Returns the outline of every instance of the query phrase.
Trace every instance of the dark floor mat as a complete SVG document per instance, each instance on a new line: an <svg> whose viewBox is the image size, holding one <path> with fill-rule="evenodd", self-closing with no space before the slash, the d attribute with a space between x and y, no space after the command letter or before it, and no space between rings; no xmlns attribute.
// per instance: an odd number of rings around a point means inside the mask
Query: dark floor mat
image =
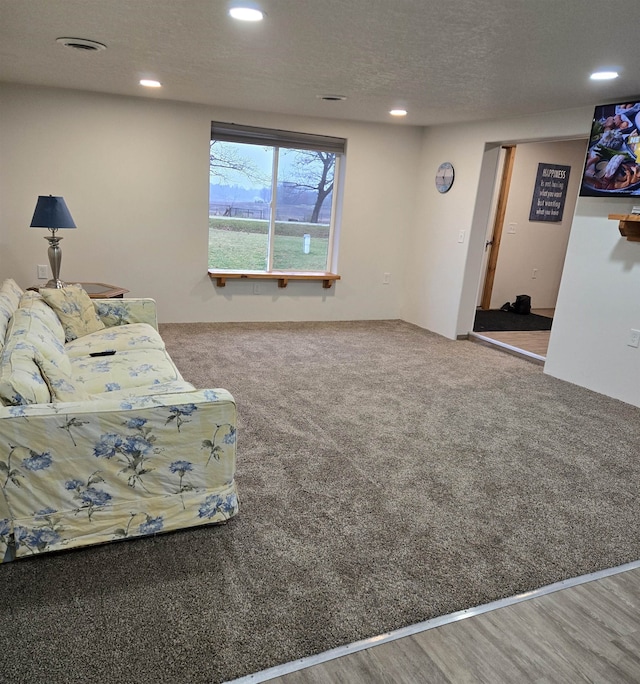
<svg viewBox="0 0 640 684"><path fill-rule="evenodd" d="M548 317L530 313L524 315L501 310L477 310L473 329L475 332L504 331L521 331L550 330L552 325L553 319Z"/></svg>

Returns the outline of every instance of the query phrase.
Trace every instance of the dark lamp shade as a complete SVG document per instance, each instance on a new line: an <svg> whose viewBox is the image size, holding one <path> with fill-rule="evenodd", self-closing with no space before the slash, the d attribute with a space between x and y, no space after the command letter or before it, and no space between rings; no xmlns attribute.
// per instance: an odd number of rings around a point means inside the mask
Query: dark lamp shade
<svg viewBox="0 0 640 684"><path fill-rule="evenodd" d="M51 229L58 229L77 228L64 200L63 197L47 196L39 196L31 223L29 227L43 227Z"/></svg>

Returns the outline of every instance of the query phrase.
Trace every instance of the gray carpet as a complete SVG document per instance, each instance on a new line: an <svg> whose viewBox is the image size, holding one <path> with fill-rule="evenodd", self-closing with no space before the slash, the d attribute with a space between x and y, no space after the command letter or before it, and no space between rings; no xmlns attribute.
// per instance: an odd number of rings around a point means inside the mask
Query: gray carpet
<svg viewBox="0 0 640 684"><path fill-rule="evenodd" d="M450 341L401 322L292 324L173 324L160 327L170 352L186 378L201 387L227 387L239 404L238 477L241 513L227 524L58 554L0 566L0 679L17 683L217 682L440 615L640 558L638 427L640 410L544 375L539 366L469 341Z"/></svg>

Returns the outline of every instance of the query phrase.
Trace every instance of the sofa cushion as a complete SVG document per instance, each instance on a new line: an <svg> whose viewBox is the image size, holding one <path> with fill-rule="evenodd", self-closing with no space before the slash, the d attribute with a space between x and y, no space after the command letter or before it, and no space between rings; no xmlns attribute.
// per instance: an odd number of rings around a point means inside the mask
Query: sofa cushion
<svg viewBox="0 0 640 684"><path fill-rule="evenodd" d="M23 293L20 287L11 279L6 279L0 287L0 350L4 344L9 322L13 314L19 305L20 299Z"/></svg>
<svg viewBox="0 0 640 684"><path fill-rule="evenodd" d="M48 320L40 315L37 311L25 308L18 308L13 315L6 341L7 345L11 342L20 348L21 342L25 342L37 348L43 356L49 358L57 365L65 365L70 369L64 345L49 324Z"/></svg>
<svg viewBox="0 0 640 684"><path fill-rule="evenodd" d="M72 379L70 362L63 345L48 325L47 319L34 310L22 307L17 309L12 318L5 345L0 358L0 399L6 404L48 403L52 401L60 401L83 400L89 397Z"/></svg>
<svg viewBox="0 0 640 684"><path fill-rule="evenodd" d="M42 296L36 291L29 290L24 292L19 302L19 308L27 309L36 313L39 317L50 329L56 338L61 343L65 343L65 332L59 318L55 312L45 301Z"/></svg>
<svg viewBox="0 0 640 684"><path fill-rule="evenodd" d="M20 299L23 294L23 290L17 284L13 279L9 278L4 280L0 288L0 294L8 296L11 300L15 304L16 308Z"/></svg>
<svg viewBox="0 0 640 684"><path fill-rule="evenodd" d="M79 285L72 284L59 289L53 288L41 288L40 293L47 304L55 311L63 326L67 342L104 328L104 324L98 316L91 300L85 290Z"/></svg>
<svg viewBox="0 0 640 684"><path fill-rule="evenodd" d="M0 400L5 405L17 405L41 403L47 403L51 401L51 393L35 361L36 349L31 346L30 353L25 349L18 350L8 354L6 344L0 360Z"/></svg>
<svg viewBox="0 0 640 684"><path fill-rule="evenodd" d="M34 359L40 371L41 375L48 387L51 397L51 401L55 403L57 402L84 401L90 399L89 395L74 381L71 375L70 364L67 363L62 366L56 365L48 358L36 351Z"/></svg>
<svg viewBox="0 0 640 684"><path fill-rule="evenodd" d="M84 391L89 394L96 394L168 382L179 381L183 379L175 365L165 350L149 349L136 351L118 351L113 356L81 357L70 357L73 380Z"/></svg>
<svg viewBox="0 0 640 684"><path fill-rule="evenodd" d="M155 383L97 394L90 395L91 400L108 399L114 399L119 400L125 403L135 398L146 397L155 397L162 394L175 394L196 391L196 387L184 380L176 380L168 382Z"/></svg>
<svg viewBox="0 0 640 684"><path fill-rule="evenodd" d="M9 325L5 344L0 357L0 399L4 405L13 405L39 403L47 403L51 401L51 395L48 387L35 360L42 341L32 326L33 321L28 312L16 310ZM36 321L35 329L39 327L37 319Z"/></svg>
<svg viewBox="0 0 640 684"><path fill-rule="evenodd" d="M109 350L122 351L134 350L155 349L161 350L165 348L164 342L158 332L151 325L144 323L133 323L118 326L110 327L86 335L71 341L65 345L66 352L71 358L86 356L93 352Z"/></svg>
<svg viewBox="0 0 640 684"><path fill-rule="evenodd" d="M3 347L9 322L17 306L14 307L10 298L8 295L0 293L0 349Z"/></svg>

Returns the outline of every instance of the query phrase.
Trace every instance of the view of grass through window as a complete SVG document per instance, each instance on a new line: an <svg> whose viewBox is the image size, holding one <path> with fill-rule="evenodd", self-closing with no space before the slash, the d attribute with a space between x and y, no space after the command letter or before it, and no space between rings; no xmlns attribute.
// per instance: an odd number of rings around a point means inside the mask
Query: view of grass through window
<svg viewBox="0 0 640 684"><path fill-rule="evenodd" d="M210 146L209 247L209 269L248 270L327 271L336 155L330 152L264 146L253 144L212 140Z"/></svg>

